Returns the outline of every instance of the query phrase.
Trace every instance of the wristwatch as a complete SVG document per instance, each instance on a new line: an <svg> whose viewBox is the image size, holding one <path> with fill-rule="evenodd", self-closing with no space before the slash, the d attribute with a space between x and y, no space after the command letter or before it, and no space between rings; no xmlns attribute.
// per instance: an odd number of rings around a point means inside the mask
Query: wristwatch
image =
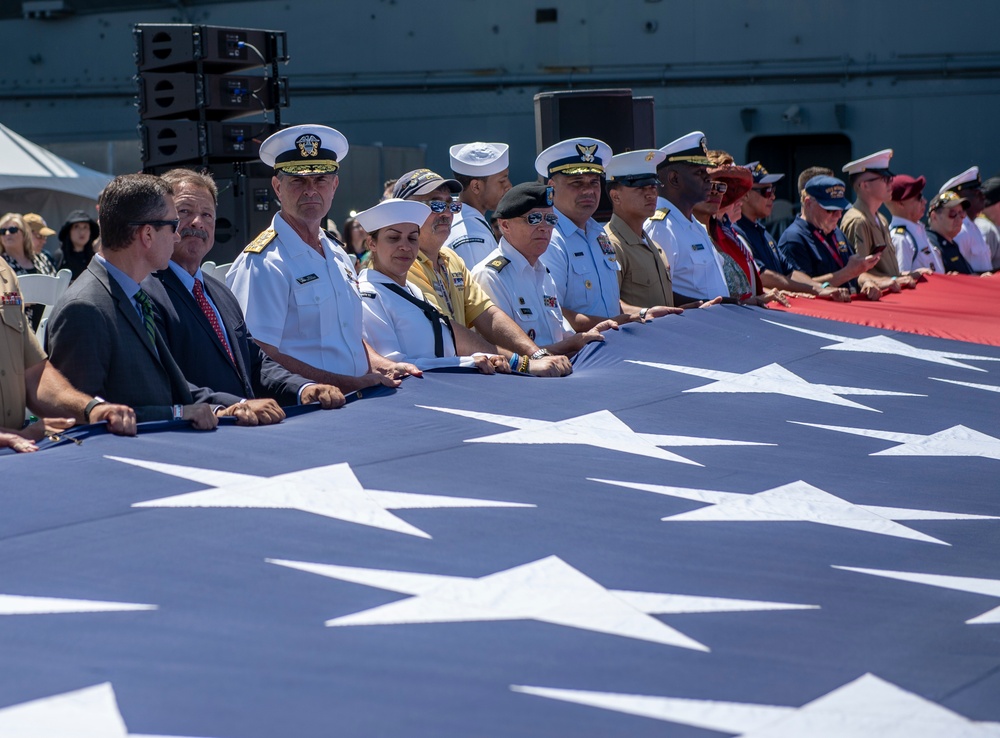
<svg viewBox="0 0 1000 738"><path fill-rule="evenodd" d="M90 414L95 407L102 404L107 404L107 400L99 396L94 396L93 399L88 402L84 409L83 415L85 423L90 423Z"/></svg>
<svg viewBox="0 0 1000 738"><path fill-rule="evenodd" d="M643 307L639 312L639 316L640 320L645 320L647 314L649 310L649 308L647 307Z"/></svg>
<svg viewBox="0 0 1000 738"><path fill-rule="evenodd" d="M549 351L541 347L539 350L530 355L530 359L534 359L534 360L553 355Z"/></svg>

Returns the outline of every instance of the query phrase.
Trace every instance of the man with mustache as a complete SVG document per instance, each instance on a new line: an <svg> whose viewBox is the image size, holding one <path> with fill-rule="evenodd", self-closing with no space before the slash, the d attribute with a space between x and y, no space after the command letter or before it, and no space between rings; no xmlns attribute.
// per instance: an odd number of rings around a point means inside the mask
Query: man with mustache
<svg viewBox="0 0 1000 738"><path fill-rule="evenodd" d="M285 406L318 402L326 409L343 406L345 400L339 389L330 385L314 383L289 371L263 353L248 331L238 301L224 283L203 274L200 265L214 244L217 188L211 175L175 168L161 176L173 189L179 221L179 237L168 267L153 273L141 284L158 308L157 324L179 367L189 381L244 398L267 397Z"/></svg>
<svg viewBox="0 0 1000 738"><path fill-rule="evenodd" d="M248 328L263 352L290 371L319 383L334 385L346 393L381 383L396 388L406 375L420 376L420 370L411 364L391 362L374 351L363 341L361 296L353 263L339 242L331 239L322 229L339 183L338 169L350 146L341 132L326 126L308 124L290 127L272 135L260 145L260 160L273 168L272 186L282 207L270 226L245 248L226 275L226 282L241 304Z"/></svg>

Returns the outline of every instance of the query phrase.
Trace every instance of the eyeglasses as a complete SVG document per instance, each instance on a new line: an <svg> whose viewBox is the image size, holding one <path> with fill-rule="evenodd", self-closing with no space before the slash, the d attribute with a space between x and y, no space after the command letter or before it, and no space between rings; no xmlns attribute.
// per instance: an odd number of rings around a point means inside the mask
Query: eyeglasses
<svg viewBox="0 0 1000 738"><path fill-rule="evenodd" d="M536 226L544 221L546 225L554 227L558 224L559 220L558 216L553 213L545 213L534 212L518 217L526 220L529 225Z"/></svg>
<svg viewBox="0 0 1000 738"><path fill-rule="evenodd" d="M448 202L439 200L433 200L426 203L434 213L441 213L448 209L453 213L457 213L461 211L463 203L459 201L452 201Z"/></svg>
<svg viewBox="0 0 1000 738"><path fill-rule="evenodd" d="M893 176L887 175L876 175L865 180L861 180L860 184L862 184L870 182L881 181L887 184L891 182Z"/></svg>
<svg viewBox="0 0 1000 738"><path fill-rule="evenodd" d="M774 185L767 185L765 186L752 188L752 190L764 198L768 198L774 196L776 191Z"/></svg>
<svg viewBox="0 0 1000 738"><path fill-rule="evenodd" d="M711 186L711 191L720 194L724 194L728 189L728 184L724 182L718 181L712 181Z"/></svg>
<svg viewBox="0 0 1000 738"><path fill-rule="evenodd" d="M172 220L160 220L138 221L132 221L127 224L130 226L140 226L147 225L159 228L165 226L170 226L175 234L178 229L180 221L179 219L174 219Z"/></svg>
<svg viewBox="0 0 1000 738"><path fill-rule="evenodd" d="M20 231L19 227L15 226L13 226L6 228L0 228L0 235L15 234L19 233Z"/></svg>

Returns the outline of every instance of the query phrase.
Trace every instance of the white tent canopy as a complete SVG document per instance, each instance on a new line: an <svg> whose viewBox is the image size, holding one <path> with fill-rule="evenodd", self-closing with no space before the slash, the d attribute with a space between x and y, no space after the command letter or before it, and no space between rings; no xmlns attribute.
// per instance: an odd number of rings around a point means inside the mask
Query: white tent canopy
<svg viewBox="0 0 1000 738"><path fill-rule="evenodd" d="M0 212L35 212L41 214L52 228L57 232L71 210L82 209L96 219L95 205L100 192L112 178L111 176L68 161L33 143L0 124ZM51 249L56 245L54 236L46 248Z"/></svg>

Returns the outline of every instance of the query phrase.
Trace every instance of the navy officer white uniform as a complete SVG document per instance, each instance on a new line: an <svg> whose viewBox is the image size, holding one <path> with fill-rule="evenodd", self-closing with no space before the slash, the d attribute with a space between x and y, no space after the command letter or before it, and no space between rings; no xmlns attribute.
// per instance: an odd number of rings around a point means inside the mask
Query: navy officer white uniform
<svg viewBox="0 0 1000 738"><path fill-rule="evenodd" d="M925 227L921 220L926 213L927 201L922 194L927 180L924 176L914 177L904 174L898 174L893 177L891 185L891 198L886 205L893 217L889 224L890 234L898 265L901 271L908 272L919 269L926 269L941 274L945 272L940 253L928 240Z"/></svg>
<svg viewBox="0 0 1000 738"><path fill-rule="evenodd" d="M395 386L406 373L420 373L415 367L392 363L367 348L362 339L362 305L352 261L338 242L331 240L319 226L328 212L339 181L336 172L349 149L347 139L336 129L317 125L299 125L279 131L261 143L260 160L274 168L273 186L282 208L273 218L271 226L257 237L236 260L227 275L226 282L239 300L251 333L266 354L292 371L320 383L334 384L346 393L378 382Z"/></svg>
<svg viewBox="0 0 1000 738"><path fill-rule="evenodd" d="M714 246L706 228L692 216L693 207L707 198L711 185L708 171L709 163L705 135L700 131L693 131L660 148L665 157L657 169L661 185L656 212L642 225L646 235L664 250L671 268L672 287L675 295L673 304L683 304L698 300L710 300L719 296L726 297L730 294L723 271L724 260Z"/></svg>
<svg viewBox="0 0 1000 738"><path fill-rule="evenodd" d="M600 225L592 217L599 205L605 164L612 158L612 150L605 142L591 138L572 138L546 148L535 160L535 170L554 190L554 213L559 217L549 247L540 258L553 277L563 311L576 330L591 328L603 319L619 316L621 311L618 277L619 267L613 246Z"/></svg>
<svg viewBox="0 0 1000 738"><path fill-rule="evenodd" d="M497 245L497 241L487 219L486 213L495 209L500 199L511 187L509 176L509 145L502 143L475 142L450 146L451 169L455 178L463 187L459 197L464 207L454 215L450 234L443 245L458 253L470 270L487 256Z"/></svg>
<svg viewBox="0 0 1000 738"><path fill-rule="evenodd" d="M363 310L364 338L373 349L390 360L411 362L423 369L460 366L479 369L485 373L510 372L509 364L503 356L492 354L457 355L457 348L460 344L456 332L468 330L455 324L426 300L418 286L406 278L419 250L418 239L419 229L431 215L431 209L422 202L390 198L355 216L367 233L372 257L370 267L363 270L359 276Z"/></svg>
<svg viewBox="0 0 1000 738"><path fill-rule="evenodd" d="M556 283L540 258L550 246L550 238L560 219L553 211L553 187L531 182L517 185L504 195L495 211L502 236L498 247L472 270L472 278L490 297L496 307L508 314L536 344L553 353L572 355L588 342L603 340L599 331L617 327L614 320L603 321L590 331L575 333L561 311Z"/></svg>
<svg viewBox="0 0 1000 738"><path fill-rule="evenodd" d="M981 232L974 222L985 206L985 198L982 191L982 185L978 166L973 166L944 183L939 191L939 195L949 191L955 192L959 197L967 199L969 203L960 232L954 239L962 255L975 273L983 273L992 271L992 261L990 248Z"/></svg>

